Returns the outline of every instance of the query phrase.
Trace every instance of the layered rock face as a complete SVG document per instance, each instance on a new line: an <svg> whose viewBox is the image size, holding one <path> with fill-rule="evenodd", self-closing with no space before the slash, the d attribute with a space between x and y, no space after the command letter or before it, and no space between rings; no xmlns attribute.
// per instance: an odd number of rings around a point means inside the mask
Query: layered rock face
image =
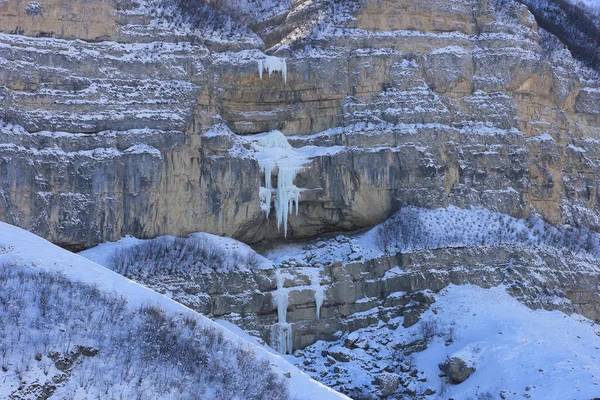
<svg viewBox="0 0 600 400"><path fill-rule="evenodd" d="M530 12L519 3L476 0L387 1L363 0L357 2L299 1L257 5L248 0L240 11L254 32L223 16L230 6L211 14L215 24L193 25L185 17L180 2L56 1L25 2L11 0L0 2L0 117L5 123L0 128L0 220L29 229L61 245L79 248L131 234L142 237L203 231L231 236L249 242L280 236L274 216L261 209L260 187L264 179L255 150L243 136L277 129L283 132L294 147L302 147L312 155L294 180L301 190L298 214L289 217L288 237L305 237L328 231L357 229L379 223L404 204L428 207L479 205L521 218L537 211L551 222L600 227L597 211L598 157L600 150L600 81L593 72L580 67L548 34L540 33ZM285 80L281 68L259 74L259 64L267 59L266 52L285 60Z"/></svg>
<svg viewBox="0 0 600 400"><path fill-rule="evenodd" d="M211 317L228 320L260 337L271 346L276 347L278 322L278 298L282 291L286 298L285 306L286 320L291 330L291 350L301 349L320 340L335 340L340 332L350 332L403 316L404 326L408 327L418 322L420 316L434 301L432 294L451 284L458 285L472 284L487 288L505 284L509 293L531 308L557 309L569 314L578 313L598 322L600 318L600 297L597 290L600 280L595 260L557 249L511 246L425 250L353 262L339 262L318 269L311 265L281 266L279 270L242 271L199 274L192 279L182 276L166 275L133 278L156 291L167 294L178 302ZM283 274L283 283L278 285L278 274Z"/></svg>

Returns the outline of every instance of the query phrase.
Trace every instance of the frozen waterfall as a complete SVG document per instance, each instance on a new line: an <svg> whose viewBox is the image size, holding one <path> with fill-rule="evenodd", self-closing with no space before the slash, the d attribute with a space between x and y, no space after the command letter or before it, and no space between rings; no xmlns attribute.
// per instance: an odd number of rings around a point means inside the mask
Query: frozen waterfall
<svg viewBox="0 0 600 400"><path fill-rule="evenodd" d="M301 189L294 185L294 181L298 173L309 159L296 151L288 142L285 136L280 131L273 131L268 133L257 135L253 138L258 161L261 171L264 175L264 185L260 189L261 208L269 217L272 197L274 193L275 210L278 229L283 225L284 235L287 238L288 216L294 211L298 216L299 204L299 198ZM277 186L273 188L272 180L274 172L277 177Z"/></svg>
<svg viewBox="0 0 600 400"><path fill-rule="evenodd" d="M314 293L315 299L316 312L317 320L320 319L320 313L324 300L325 295L324 291L324 287L320 283L320 274L321 270L318 268L310 268L306 270L310 279L311 287Z"/></svg>
<svg viewBox="0 0 600 400"><path fill-rule="evenodd" d="M291 354L293 345L292 326L287 320L288 296L289 296L288 289L284 287L284 282L287 275L281 272L278 268L276 272L277 280L277 290L275 291L273 300L277 308L278 318L278 322L273 325L271 333L271 343L280 354Z"/></svg>

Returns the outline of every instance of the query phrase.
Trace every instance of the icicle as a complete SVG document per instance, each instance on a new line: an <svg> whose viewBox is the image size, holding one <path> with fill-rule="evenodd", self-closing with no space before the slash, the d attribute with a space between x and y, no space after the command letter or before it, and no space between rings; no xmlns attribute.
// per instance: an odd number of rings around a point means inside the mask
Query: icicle
<svg viewBox="0 0 600 400"><path fill-rule="evenodd" d="M271 334L271 342L275 348L275 350L281 354L292 354L293 339L292 330L292 325L288 323L278 323L273 326Z"/></svg>
<svg viewBox="0 0 600 400"><path fill-rule="evenodd" d="M275 294L275 299L278 312L278 322L283 323L287 322L288 293L288 291L284 287L284 283L285 277L278 268L277 273L277 290Z"/></svg>
<svg viewBox="0 0 600 400"><path fill-rule="evenodd" d="M294 200L296 203L296 209L298 208L298 204L300 189L292 183L300 169L300 167L294 163L284 160L281 161L279 167L277 183L275 209L276 213L278 230L283 223L284 232L284 236L287 237L288 216L291 212L292 208L291 205Z"/></svg>
<svg viewBox="0 0 600 400"><path fill-rule="evenodd" d="M273 325L271 333L271 343L280 354L291 354L293 346L292 325L287 322L288 291L284 286L285 275L278 269L276 272L277 280L277 289L274 295L274 302L277 308L278 322Z"/></svg>
<svg viewBox="0 0 600 400"><path fill-rule="evenodd" d="M267 220L270 214L271 204L272 190L268 188L262 187L260 187L259 192L260 202L260 206L261 210L265 212L266 216Z"/></svg>
<svg viewBox="0 0 600 400"><path fill-rule="evenodd" d="M281 70L283 79L285 85L287 82L287 64L285 60L286 59L282 59L282 65Z"/></svg>
<svg viewBox="0 0 600 400"><path fill-rule="evenodd" d="M315 298L316 312L317 320L320 319L320 313L324 299L325 294L324 293L324 289L320 283L320 269L315 268L311 268L310 275L309 274L312 290L313 288Z"/></svg>
<svg viewBox="0 0 600 400"><path fill-rule="evenodd" d="M262 60L258 60L259 77L262 81L264 70L267 70L270 78L273 72L281 72L284 83L287 83L287 64L285 59L277 57L272 56L268 56Z"/></svg>
<svg viewBox="0 0 600 400"><path fill-rule="evenodd" d="M287 237L288 217L292 212L294 204L297 216L299 212L299 203L300 189L293 183L298 173L309 159L300 155L295 151L281 132L274 131L259 136L256 140L257 144L255 147L258 153L258 160L261 171L265 177L264 187L260 188L261 209L265 212L268 219L272 194L275 193L275 210L278 230L283 224L284 236ZM272 174L277 169L277 187L273 191L272 184Z"/></svg>

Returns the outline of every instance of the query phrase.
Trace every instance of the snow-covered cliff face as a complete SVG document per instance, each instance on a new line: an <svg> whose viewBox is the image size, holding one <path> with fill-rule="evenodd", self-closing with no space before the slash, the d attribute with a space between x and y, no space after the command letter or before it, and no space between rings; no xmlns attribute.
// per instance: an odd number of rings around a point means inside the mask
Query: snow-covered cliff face
<svg viewBox="0 0 600 400"><path fill-rule="evenodd" d="M0 219L30 229L63 246L84 247L130 234L142 237L203 231L231 236L249 242L282 236L303 237L329 231L356 229L375 225L405 204L425 207L478 205L522 218L535 210L551 222L598 227L598 155L600 151L600 81L595 73L580 66L551 36L539 30L526 7L515 2L427 0L375 1L212 2L214 9L202 3L171 1L42 1L34 8L15 0L0 2L0 117L5 123L0 126ZM298 189L298 213L275 212L281 168L274 168L270 194L254 139L241 136L279 130L306 161L286 186Z"/></svg>

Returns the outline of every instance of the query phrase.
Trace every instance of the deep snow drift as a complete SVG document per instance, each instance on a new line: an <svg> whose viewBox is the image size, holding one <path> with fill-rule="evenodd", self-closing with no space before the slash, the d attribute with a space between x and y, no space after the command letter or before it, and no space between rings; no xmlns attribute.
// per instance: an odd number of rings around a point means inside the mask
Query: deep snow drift
<svg viewBox="0 0 600 400"><path fill-rule="evenodd" d="M94 285L98 291L104 295L122 296L130 310L136 310L149 305L163 309L168 318L178 318L182 316L195 321L194 326L201 328L214 329L228 344L229 348L237 347L253 351L257 358L268 360L272 370L280 376L291 376L285 379L293 396L302 399L331 399L344 397L311 379L282 358L262 347L244 340L239 336L208 319L173 301L125 278L112 271L93 262L55 246L41 238L23 230L0 222L0 262L24 266L35 271L55 273L60 271L66 280L89 285ZM7 382L11 382L16 372L10 368L8 373L12 378L7 377L0 385L5 393L12 389L3 385ZM0 333L13 328L8 324L3 324ZM8 360L9 365L14 361Z"/></svg>

